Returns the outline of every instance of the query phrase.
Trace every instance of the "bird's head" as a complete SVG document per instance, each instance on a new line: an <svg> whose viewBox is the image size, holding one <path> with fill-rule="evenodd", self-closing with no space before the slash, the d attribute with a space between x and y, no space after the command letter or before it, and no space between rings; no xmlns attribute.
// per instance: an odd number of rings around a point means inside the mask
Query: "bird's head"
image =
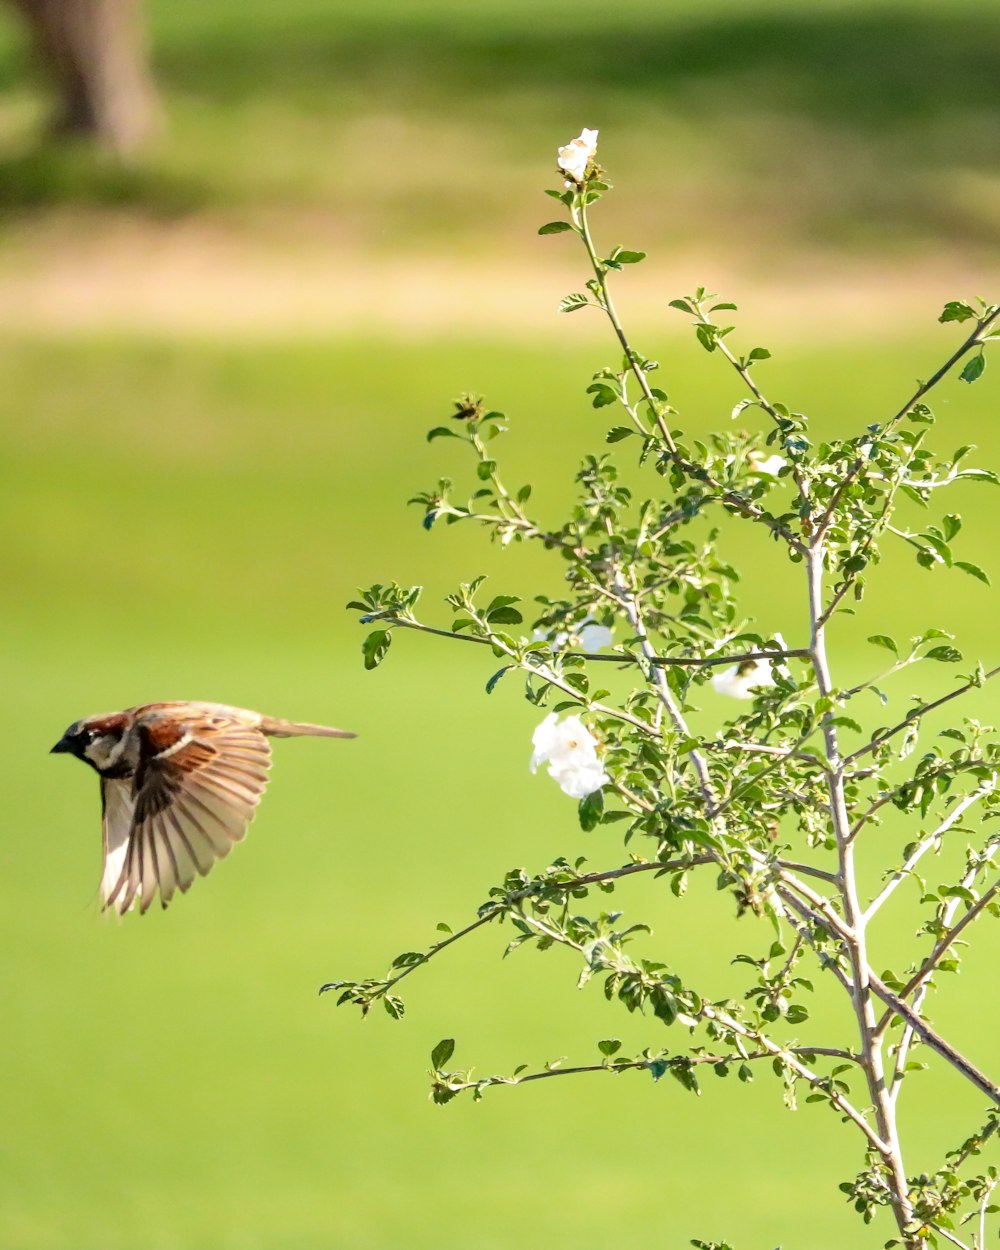
<svg viewBox="0 0 1000 1250"><path fill-rule="evenodd" d="M67 753L75 756L99 772L103 772L115 766L121 758L124 747L127 718L121 713L93 716L74 722L52 748L50 753Z"/></svg>

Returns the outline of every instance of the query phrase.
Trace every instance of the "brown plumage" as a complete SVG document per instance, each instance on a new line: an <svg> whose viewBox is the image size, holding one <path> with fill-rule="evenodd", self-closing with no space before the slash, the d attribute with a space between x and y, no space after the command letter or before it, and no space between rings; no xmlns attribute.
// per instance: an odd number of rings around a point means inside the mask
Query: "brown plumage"
<svg viewBox="0 0 1000 1250"><path fill-rule="evenodd" d="M144 705L121 712L92 716L73 723L51 751L76 755L100 774L103 811L103 870L100 890L103 906L124 915L137 901L144 914L158 891L164 909L178 889L185 893L197 875L204 875L243 838L267 784L271 758L267 737L311 736L353 738L353 733L324 726L272 718L253 711L220 704L197 702L164 702Z"/></svg>

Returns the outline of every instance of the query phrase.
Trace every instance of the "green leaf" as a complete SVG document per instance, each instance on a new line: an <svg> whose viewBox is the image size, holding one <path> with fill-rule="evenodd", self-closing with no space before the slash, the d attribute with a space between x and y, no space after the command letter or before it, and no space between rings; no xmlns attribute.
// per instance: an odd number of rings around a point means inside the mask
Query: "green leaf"
<svg viewBox="0 0 1000 1250"><path fill-rule="evenodd" d="M748 398L743 398L733 407L730 418L735 419L747 408L755 405L758 401Z"/></svg>
<svg viewBox="0 0 1000 1250"><path fill-rule="evenodd" d="M754 347L747 356L747 363L771 358L771 354L768 349L761 347Z"/></svg>
<svg viewBox="0 0 1000 1250"><path fill-rule="evenodd" d="M942 324L953 321L960 322L976 317L975 311L966 301L948 301L938 319Z"/></svg>
<svg viewBox="0 0 1000 1250"><path fill-rule="evenodd" d="M432 1051L431 1056L432 1067L436 1071L440 1070L450 1059L455 1049L455 1039L451 1038L445 1038L438 1042Z"/></svg>
<svg viewBox="0 0 1000 1250"><path fill-rule="evenodd" d="M611 405L618 402L619 396L615 389L606 382L596 382L587 387L586 393L593 395L592 403L594 408L599 408Z"/></svg>
<svg viewBox="0 0 1000 1250"><path fill-rule="evenodd" d="M612 1056L620 1049L622 1044L619 1039L605 1039L598 1042L598 1048L601 1053L608 1057Z"/></svg>
<svg viewBox="0 0 1000 1250"><path fill-rule="evenodd" d="M688 301L683 299L675 299L670 301L668 306L670 307L694 315L694 309Z"/></svg>
<svg viewBox="0 0 1000 1250"><path fill-rule="evenodd" d="M992 584L986 572L980 567L969 562L963 561L955 561L954 566L981 581L988 586Z"/></svg>
<svg viewBox="0 0 1000 1250"><path fill-rule="evenodd" d="M568 222L564 221L552 221L539 228L538 235L551 235L566 232L573 229L572 225Z"/></svg>
<svg viewBox="0 0 1000 1250"><path fill-rule="evenodd" d="M924 658L945 663L952 663L961 661L963 657L961 652L957 648L947 645L940 645L930 649L926 654Z"/></svg>
<svg viewBox="0 0 1000 1250"><path fill-rule="evenodd" d="M645 259L647 254L642 251L623 250L614 252L613 259L621 264L635 264L640 262Z"/></svg>
<svg viewBox="0 0 1000 1250"><path fill-rule="evenodd" d="M716 350L716 327L712 326L708 326L700 324L696 329L696 335L702 345L707 351L712 352Z"/></svg>
<svg viewBox="0 0 1000 1250"><path fill-rule="evenodd" d="M515 608L504 607L492 612L487 615L487 620L490 625L503 624L520 624L523 620L522 614Z"/></svg>
<svg viewBox="0 0 1000 1250"><path fill-rule="evenodd" d="M618 442L636 433L636 431L628 427L620 426L616 426L611 429L606 436L606 442L610 444Z"/></svg>
<svg viewBox="0 0 1000 1250"><path fill-rule="evenodd" d="M522 622L523 618L521 613L511 605L519 603L519 596L499 595L493 598L487 607L484 615L490 624L517 624Z"/></svg>
<svg viewBox="0 0 1000 1250"><path fill-rule="evenodd" d="M428 442L440 437L454 437L452 438L462 437L456 431L446 427L435 427L429 431L426 437Z"/></svg>
<svg viewBox="0 0 1000 1250"><path fill-rule="evenodd" d="M604 805L603 790L598 790L579 801L578 816L581 829L586 832L592 831L600 823Z"/></svg>
<svg viewBox="0 0 1000 1250"><path fill-rule="evenodd" d="M391 642L391 632L387 630L376 630L369 634L364 641L363 646L364 666L366 670L373 670L382 662Z"/></svg>
<svg viewBox="0 0 1000 1250"><path fill-rule="evenodd" d="M969 359L959 375L961 380L971 383L975 382L983 373L986 366L986 362L984 353L981 349L978 354Z"/></svg>
<svg viewBox="0 0 1000 1250"><path fill-rule="evenodd" d="M919 538L943 561L946 566L950 567L952 563L952 557L951 550L947 543L935 533L925 532L919 535ZM933 564L933 557L931 561Z"/></svg>
<svg viewBox="0 0 1000 1250"><path fill-rule="evenodd" d="M890 651L894 654L898 655L898 647L894 640L889 636L876 634L868 637L867 641L872 644L881 647Z"/></svg>
<svg viewBox="0 0 1000 1250"><path fill-rule="evenodd" d="M574 293L563 298L558 307L559 312L567 313L575 311L589 304L589 300L586 294L580 293Z"/></svg>
<svg viewBox="0 0 1000 1250"><path fill-rule="evenodd" d="M486 683L485 690L486 694L491 694L500 680L513 666L511 665L505 665L492 675Z"/></svg>

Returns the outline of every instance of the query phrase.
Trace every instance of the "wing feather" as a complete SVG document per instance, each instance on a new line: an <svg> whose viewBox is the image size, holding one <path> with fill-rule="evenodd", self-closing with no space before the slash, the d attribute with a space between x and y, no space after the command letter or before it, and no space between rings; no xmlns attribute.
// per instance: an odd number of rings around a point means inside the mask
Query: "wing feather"
<svg viewBox="0 0 1000 1250"><path fill-rule="evenodd" d="M209 722L154 721L142 742L139 765L131 794L127 782L105 782L105 871L101 886L105 905L123 915L138 899L140 912L146 913L158 890L162 906L166 907L178 889L185 893L197 874L204 875L243 838L268 781L270 748L262 732L218 715Z"/></svg>
<svg viewBox="0 0 1000 1250"><path fill-rule="evenodd" d="M197 840L200 835L196 832L197 826L195 821L194 828L186 831L178 819L177 804L164 810L163 816L167 827L167 837L173 853L177 876L177 884L182 893L187 891L197 875L202 872L188 832ZM209 857L206 861L205 873L212 861Z"/></svg>
<svg viewBox="0 0 1000 1250"><path fill-rule="evenodd" d="M111 780L102 778L101 787L103 815L102 826L103 865L100 889L102 904L108 907L121 884L127 857L135 807L129 782L125 780Z"/></svg>

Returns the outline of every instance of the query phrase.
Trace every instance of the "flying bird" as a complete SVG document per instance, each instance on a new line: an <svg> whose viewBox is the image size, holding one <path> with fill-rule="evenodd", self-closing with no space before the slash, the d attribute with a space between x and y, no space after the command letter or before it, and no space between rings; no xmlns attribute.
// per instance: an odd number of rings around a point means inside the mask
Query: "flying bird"
<svg viewBox="0 0 1000 1250"><path fill-rule="evenodd" d="M112 713L87 717L72 724L51 751L71 754L90 765L100 775L103 815L103 869L100 891L103 907L124 915L138 900L140 913L146 913L158 889L164 909L177 891L186 892L198 874L204 875L243 838L267 784L271 758L268 737L308 736L354 738L356 734L333 728L272 718L254 711L208 702L159 702Z"/></svg>

